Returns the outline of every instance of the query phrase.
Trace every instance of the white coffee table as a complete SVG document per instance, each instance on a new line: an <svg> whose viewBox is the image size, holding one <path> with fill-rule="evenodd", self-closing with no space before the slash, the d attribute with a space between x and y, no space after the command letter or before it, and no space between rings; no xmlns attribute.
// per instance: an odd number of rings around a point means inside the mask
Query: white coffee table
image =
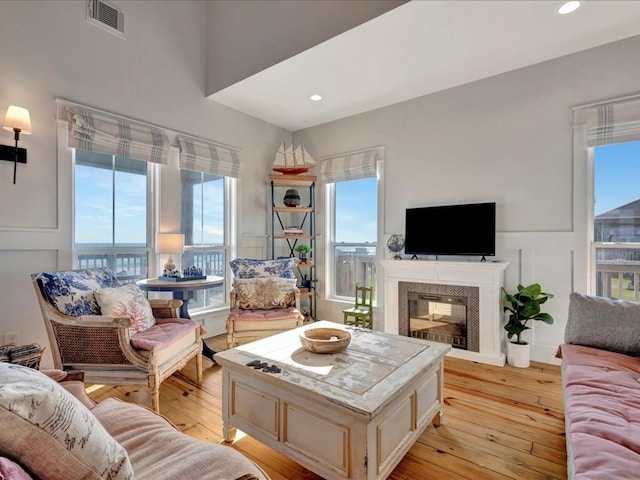
<svg viewBox="0 0 640 480"><path fill-rule="evenodd" d="M449 345L378 332L349 328L333 322L319 321L299 328L218 353L214 357L223 369L223 433L226 441L234 441L236 427L326 479L386 479L430 422L440 424L443 412L443 357L451 349ZM338 354L316 354L305 351L299 341L300 330L319 327L345 328L351 332L352 338L349 348ZM280 373L265 372L246 365L255 360L280 368Z"/></svg>

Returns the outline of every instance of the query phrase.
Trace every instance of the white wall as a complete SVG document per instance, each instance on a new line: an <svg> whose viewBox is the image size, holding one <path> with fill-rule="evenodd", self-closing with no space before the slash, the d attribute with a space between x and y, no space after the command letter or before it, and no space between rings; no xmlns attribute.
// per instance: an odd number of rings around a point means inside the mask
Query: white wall
<svg viewBox="0 0 640 480"><path fill-rule="evenodd" d="M126 39L118 38L86 22L84 1L1 1L0 6L0 43L4 46L2 56L3 66L0 78L0 116L11 103L30 109L33 131L32 136L23 136L22 145L28 149L28 165L18 165L17 185L12 185L13 163L0 161L0 263L3 267L0 279L0 344L5 332L19 331L23 342L48 343L29 273L72 268L72 172L68 150L62 146L58 156L55 98L59 97L240 148L243 168L238 184L238 229L242 256L247 232L264 235L267 229L266 176L270 169L272 155L282 141L291 139L291 133L217 104L204 98L207 3L195 1L172 1L154 2L120 1L111 2L125 11ZM178 204L178 169L175 164L162 168L162 209L159 226L180 225L176 215L180 209L166 207ZM1 130L0 144L12 144L12 133ZM44 363L51 362L47 354Z"/></svg>
<svg viewBox="0 0 640 480"><path fill-rule="evenodd" d="M532 356L536 360L552 362L556 347L563 340L569 292L586 290L586 172L584 163L573 164L572 106L637 93L640 89L640 63L637 59L640 48L640 36L462 86L294 133L294 142L301 141L316 158L378 145L386 146L383 233L404 232L404 210L409 207L465 202L497 201L497 258L511 262L506 274L506 285L513 290L519 281L525 284L538 282L556 297L547 304L556 321L552 326L542 324L534 326ZM318 318L340 319L343 304L319 301ZM319 222L319 234L325 233L323 223ZM375 313L382 316L382 308Z"/></svg>

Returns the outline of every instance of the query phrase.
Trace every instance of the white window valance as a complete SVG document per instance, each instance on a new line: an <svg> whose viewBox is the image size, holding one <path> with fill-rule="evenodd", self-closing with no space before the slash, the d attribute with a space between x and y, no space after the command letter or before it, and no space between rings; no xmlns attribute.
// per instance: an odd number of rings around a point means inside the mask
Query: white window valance
<svg viewBox="0 0 640 480"><path fill-rule="evenodd" d="M589 147L640 140L640 96L634 96L602 103L574 108L574 125L586 125L587 143Z"/></svg>
<svg viewBox="0 0 640 480"><path fill-rule="evenodd" d="M169 152L169 138L163 129L138 122L126 118L81 106L66 106L65 110L68 123L68 147L109 154L161 164L167 164Z"/></svg>
<svg viewBox="0 0 640 480"><path fill-rule="evenodd" d="M228 177L237 178L240 170L239 150L228 146L186 136L178 135L176 138L180 148L180 168L219 175Z"/></svg>
<svg viewBox="0 0 640 480"><path fill-rule="evenodd" d="M359 179L376 176L376 165L379 160L384 160L384 147L380 146L342 154L323 157L320 163L320 179L326 183L332 183L340 181Z"/></svg>

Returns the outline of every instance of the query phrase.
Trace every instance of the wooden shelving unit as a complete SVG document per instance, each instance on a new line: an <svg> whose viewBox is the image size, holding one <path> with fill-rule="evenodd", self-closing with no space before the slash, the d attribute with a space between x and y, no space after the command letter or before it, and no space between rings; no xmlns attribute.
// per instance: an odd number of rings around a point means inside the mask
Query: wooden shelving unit
<svg viewBox="0 0 640 480"><path fill-rule="evenodd" d="M307 319L315 320L316 296L315 263L313 259L316 245L315 212L315 192L316 176L300 175L271 174L269 177L271 188L271 258L277 258L279 252L288 257L296 257L295 250L300 241L304 241L312 248L308 261L299 263L297 269L298 285L302 292L303 301L302 308ZM283 206L283 200L286 190L292 188L303 190L299 193L303 199L300 206L295 207ZM304 232L301 234L283 234L285 227L294 225Z"/></svg>

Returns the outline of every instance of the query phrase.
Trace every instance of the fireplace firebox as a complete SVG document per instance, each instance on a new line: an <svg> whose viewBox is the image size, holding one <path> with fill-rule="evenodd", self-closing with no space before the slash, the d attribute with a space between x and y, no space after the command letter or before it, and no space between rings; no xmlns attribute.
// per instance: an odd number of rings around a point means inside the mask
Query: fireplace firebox
<svg viewBox="0 0 640 480"><path fill-rule="evenodd" d="M409 336L449 344L456 348L467 349L467 298L463 296L443 295L415 292L408 292Z"/></svg>

